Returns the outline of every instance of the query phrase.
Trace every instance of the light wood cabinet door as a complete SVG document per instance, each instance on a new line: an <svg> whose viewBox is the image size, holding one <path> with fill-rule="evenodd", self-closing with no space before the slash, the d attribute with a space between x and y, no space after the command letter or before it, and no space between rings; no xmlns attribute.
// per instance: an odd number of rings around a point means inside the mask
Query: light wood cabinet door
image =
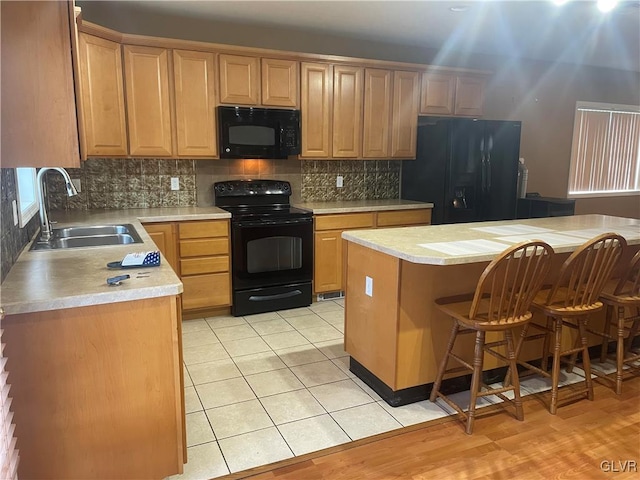
<svg viewBox="0 0 640 480"><path fill-rule="evenodd" d="M50 166L79 168L80 160L73 68L72 68L70 19L72 6L70 2L4 2L0 3L1 28L0 32L2 76L1 87L2 106L1 111L1 135L0 160L3 168L18 167L39 167Z"/></svg>
<svg viewBox="0 0 640 480"><path fill-rule="evenodd" d="M389 158L389 145L391 118L392 88L392 72L388 70L372 69L365 69L365 81L363 119L363 141L362 158Z"/></svg>
<svg viewBox="0 0 640 480"><path fill-rule="evenodd" d="M219 59L220 81L220 103L247 105L256 105L260 104L260 67L259 58L242 56L220 54Z"/></svg>
<svg viewBox="0 0 640 480"><path fill-rule="evenodd" d="M314 240L314 289L315 293L322 293L342 290L342 241L341 237L342 231L330 231L316 232Z"/></svg>
<svg viewBox="0 0 640 480"><path fill-rule="evenodd" d="M349 66L334 65L333 98L332 154L333 158L361 158L362 140L363 85L364 72L362 68Z"/></svg>
<svg viewBox="0 0 640 480"><path fill-rule="evenodd" d="M171 111L169 88L169 54L168 50L160 48L124 45L124 52L127 116L129 128L130 154L134 156L169 156L173 154Z"/></svg>
<svg viewBox="0 0 640 480"><path fill-rule="evenodd" d="M483 112L484 96L484 92L486 80L481 76L465 76L459 75L456 80L455 115L474 116L481 116Z"/></svg>
<svg viewBox="0 0 640 480"><path fill-rule="evenodd" d="M79 58L81 95L83 112L85 147L87 156L123 156L128 154L126 121L125 116L124 83L122 63L122 49L121 44L83 33L79 33Z"/></svg>
<svg viewBox="0 0 640 480"><path fill-rule="evenodd" d="M419 77L418 72L406 71L394 71L394 78L393 87L394 93L393 97L392 132L391 157L395 158L416 158L417 125L419 104Z"/></svg>
<svg viewBox="0 0 640 480"><path fill-rule="evenodd" d="M197 157L214 157L218 155L217 148L217 135L215 111L214 58L213 53L179 50L173 50L177 151L178 156Z"/></svg>
<svg viewBox="0 0 640 480"><path fill-rule="evenodd" d="M227 306L231 304L231 296L230 279L228 273L216 273L202 275L188 276L182 277L183 287L182 304L184 310L188 310L222 306Z"/></svg>
<svg viewBox="0 0 640 480"><path fill-rule="evenodd" d="M299 78L298 71L298 62L294 61L263 58L261 61L261 71L262 89L261 93L263 106L297 107L298 103Z"/></svg>
<svg viewBox="0 0 640 480"><path fill-rule="evenodd" d="M454 115L454 100L456 84L456 75L439 73L426 73L422 73L420 114Z"/></svg>
<svg viewBox="0 0 640 480"><path fill-rule="evenodd" d="M178 273L177 250L176 225L173 223L152 223L150 224L145 224L144 227L146 231L155 243L157 247L176 273Z"/></svg>
<svg viewBox="0 0 640 480"><path fill-rule="evenodd" d="M301 138L302 144L300 158L328 158L331 153L331 101L333 88L332 84L333 77L332 66L328 64L302 62L301 67Z"/></svg>

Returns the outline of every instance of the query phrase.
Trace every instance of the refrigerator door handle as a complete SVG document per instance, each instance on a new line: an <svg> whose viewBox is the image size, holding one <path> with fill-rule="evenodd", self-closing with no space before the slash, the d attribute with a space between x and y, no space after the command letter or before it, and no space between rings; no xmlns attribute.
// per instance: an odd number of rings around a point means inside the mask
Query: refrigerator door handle
<svg viewBox="0 0 640 480"><path fill-rule="evenodd" d="M481 191L484 193L486 190L487 183L486 172L486 159L484 153L481 156L481 166L480 173L481 179L480 177L481 183Z"/></svg>
<svg viewBox="0 0 640 480"><path fill-rule="evenodd" d="M485 168L485 189L487 193L491 191L491 164L490 153L488 153L486 157Z"/></svg>

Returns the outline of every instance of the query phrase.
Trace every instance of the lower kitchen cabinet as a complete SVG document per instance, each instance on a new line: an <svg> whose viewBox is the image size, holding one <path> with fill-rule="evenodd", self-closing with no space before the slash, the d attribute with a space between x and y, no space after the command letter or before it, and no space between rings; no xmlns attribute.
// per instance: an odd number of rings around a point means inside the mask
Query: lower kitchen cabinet
<svg viewBox="0 0 640 480"><path fill-rule="evenodd" d="M431 224L431 208L419 209L337 214L315 215L314 220L314 293L318 294L343 290L343 275L342 232L346 230L408 226L427 225Z"/></svg>
<svg viewBox="0 0 640 480"><path fill-rule="evenodd" d="M174 272L178 272L176 244L177 224L173 223L152 223L143 225L145 229L167 261L171 266Z"/></svg>
<svg viewBox="0 0 640 480"><path fill-rule="evenodd" d="M3 354L7 359L6 368L11 382L12 412L20 458L18 478L59 479L162 478L182 472L185 461L184 396L179 296L166 296L113 303L31 313L8 315L3 322Z"/></svg>
<svg viewBox="0 0 640 480"><path fill-rule="evenodd" d="M178 224L178 247L180 263L180 270L179 274L183 283L183 290L182 304L185 311L191 310L231 306L231 294L229 228L229 220L204 221L182 222Z"/></svg>
<svg viewBox="0 0 640 480"><path fill-rule="evenodd" d="M183 283L182 308L186 311L227 307L231 305L230 250L229 220L203 220L183 222L155 223L144 224L145 228Z"/></svg>

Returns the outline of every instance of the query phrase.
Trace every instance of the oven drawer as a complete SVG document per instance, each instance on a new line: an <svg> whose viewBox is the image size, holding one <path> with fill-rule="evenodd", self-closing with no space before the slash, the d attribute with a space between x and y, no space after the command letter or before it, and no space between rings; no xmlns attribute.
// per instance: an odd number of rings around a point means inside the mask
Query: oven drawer
<svg viewBox="0 0 640 480"><path fill-rule="evenodd" d="M224 237L228 236L228 220L218 220L216 221L204 221L184 222L179 224L179 240L188 239L215 237Z"/></svg>
<svg viewBox="0 0 640 480"><path fill-rule="evenodd" d="M209 273L229 272L229 255L221 255L223 256L182 259L180 261L180 271L181 275L193 275Z"/></svg>
<svg viewBox="0 0 640 480"><path fill-rule="evenodd" d="M220 238L212 238L188 240L182 240L179 242L180 250L180 257L191 257L211 255L228 255L229 251L229 242L227 236Z"/></svg>
<svg viewBox="0 0 640 480"><path fill-rule="evenodd" d="M315 231L326 230L333 230L357 228L370 228L374 226L374 212L368 212L366 213L338 214L334 215L319 215L315 217Z"/></svg>
<svg viewBox="0 0 640 480"><path fill-rule="evenodd" d="M211 274L190 276L181 278L183 285L182 304L184 310L230 305L231 301L230 278L228 273Z"/></svg>

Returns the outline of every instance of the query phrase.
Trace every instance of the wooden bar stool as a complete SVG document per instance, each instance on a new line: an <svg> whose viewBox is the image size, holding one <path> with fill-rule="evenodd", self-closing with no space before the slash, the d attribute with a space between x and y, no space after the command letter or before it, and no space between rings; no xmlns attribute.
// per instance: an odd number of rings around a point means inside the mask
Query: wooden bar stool
<svg viewBox="0 0 640 480"><path fill-rule="evenodd" d="M610 278L626 244L625 238L613 233L606 233L589 240L572 253L562 266L555 284L551 287L542 289L532 303L532 310L539 311L548 317L545 327L531 321L523 329L515 352L518 357L524 342L544 338L542 353L541 368L519 359L518 364L522 365L530 372L537 373L551 379L552 390L549 410L552 415L557 412L560 369L561 361L569 364L567 371L571 371L577 354L581 352L585 377L585 390L570 393L564 400L572 400L586 395L589 400L593 400L593 390L586 329L589 314L601 310L604 306L598 299L606 283ZM579 335L575 347L561 352L562 326L578 329ZM552 334L554 338L552 356L553 360L551 373L547 372L549 349ZM528 336L529 327L533 327L545 333ZM569 361L561 358L570 356Z"/></svg>
<svg viewBox="0 0 640 480"><path fill-rule="evenodd" d="M472 434L477 398L495 394L505 402L512 403L503 393L514 390L514 403L517 420L524 420L518 376L514 374L512 385L503 384L500 388L491 389L481 381L485 351L508 365L517 373L514 340L512 330L525 324L531 319L530 304L541 286L549 269L553 250L548 244L540 241L533 241L518 244L504 251L487 266L480 278L475 293L437 299L437 307L452 318L454 323L446 352L439 365L439 370L429 398L433 403L439 397L466 419L466 434ZM463 371L472 371L469 408L467 412L440 391L441 383L445 374ZM476 332L473 366L460 356L452 352L457 335ZM503 331L503 340L485 343L486 331ZM447 369L448 359L452 359L463 366ZM498 351L498 347L506 346L506 356Z"/></svg>
<svg viewBox="0 0 640 480"><path fill-rule="evenodd" d="M592 369L593 373L614 383L617 395L622 393L623 368L625 364L629 367L629 371L634 374L639 374L640 368L632 364L640 359L640 353L631 352L631 345L634 338L639 334L640 320L640 251L638 251L632 259L628 267L619 279L611 280L606 284L600 297L600 301L607 305L607 314L603 330L599 331L588 329L588 331L603 338L600 362L606 361L609 342L613 340L617 341L616 356L616 366L615 379L600 370ZM617 323L612 322L614 310L617 315ZM612 327L616 327L616 334L611 334ZM625 333L629 334L625 342Z"/></svg>

